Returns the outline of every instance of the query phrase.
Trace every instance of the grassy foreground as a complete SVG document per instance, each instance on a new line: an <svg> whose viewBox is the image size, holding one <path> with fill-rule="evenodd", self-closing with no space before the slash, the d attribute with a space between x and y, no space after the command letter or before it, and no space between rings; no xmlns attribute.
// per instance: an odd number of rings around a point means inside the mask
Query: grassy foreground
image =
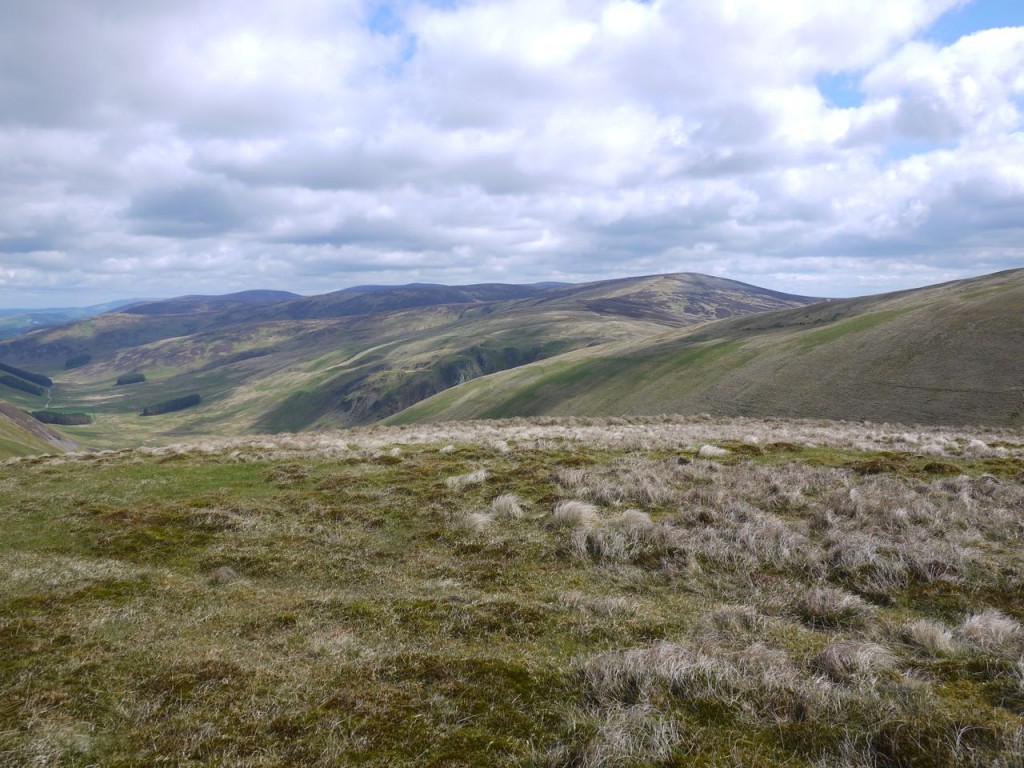
<svg viewBox="0 0 1024 768"><path fill-rule="evenodd" d="M831 423L667 418L429 425L12 460L3 466L0 491L0 765L733 766L1024 766L1024 436L1018 430L979 434Z"/></svg>

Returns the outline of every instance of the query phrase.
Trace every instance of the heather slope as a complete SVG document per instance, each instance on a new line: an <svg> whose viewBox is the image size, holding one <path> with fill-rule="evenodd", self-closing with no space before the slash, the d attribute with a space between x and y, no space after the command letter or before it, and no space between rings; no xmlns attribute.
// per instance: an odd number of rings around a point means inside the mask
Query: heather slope
<svg viewBox="0 0 1024 768"><path fill-rule="evenodd" d="M54 405L96 414L96 424L73 432L88 445L112 447L198 435L286 431L365 424L385 418L441 391L478 377L612 341L639 342L670 329L705 322L710 315L729 315L808 303L808 298L778 294L726 280L693 275L660 275L575 286L415 286L357 289L324 296L274 302L270 305L220 311L118 313L0 344L0 359L31 359L55 376ZM200 407L154 419L139 419L139 414L153 403L192 393L203 395ZM71 370L62 370L66 355L89 355L89 362ZM117 378L127 373L144 373L146 382L118 387ZM205 297L191 297L178 303L207 307ZM403 308L408 303L450 301Z"/></svg>
<svg viewBox="0 0 1024 768"><path fill-rule="evenodd" d="M641 342L584 350L465 385L419 404L395 418L400 421L551 414L606 415L704 412L727 415L786 416L903 421L907 423L1020 425L1024 417L1024 271L1016 270L980 278L880 296L823 302L805 307L732 319L652 337Z"/></svg>

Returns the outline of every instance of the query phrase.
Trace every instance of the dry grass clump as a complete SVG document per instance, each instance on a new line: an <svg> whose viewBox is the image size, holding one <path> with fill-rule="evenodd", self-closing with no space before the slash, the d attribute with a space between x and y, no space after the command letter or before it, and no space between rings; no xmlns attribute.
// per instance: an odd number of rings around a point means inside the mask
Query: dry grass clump
<svg viewBox="0 0 1024 768"><path fill-rule="evenodd" d="M209 583L213 585L224 585L239 581L241 577L234 568L227 566L222 566L217 568L210 574Z"/></svg>
<svg viewBox="0 0 1024 768"><path fill-rule="evenodd" d="M811 666L814 671L837 683L860 682L874 682L879 674L895 667L897 662L893 653L884 647L875 643L855 641L842 641L830 645L811 659Z"/></svg>
<svg viewBox="0 0 1024 768"><path fill-rule="evenodd" d="M482 468L462 475L448 477L445 482L449 489L457 490L470 485L476 485L482 483L488 478L489 474L486 469Z"/></svg>
<svg viewBox="0 0 1024 768"><path fill-rule="evenodd" d="M716 458L730 455L731 452L727 449L712 445L706 444L700 447L697 454L702 458Z"/></svg>
<svg viewBox="0 0 1024 768"><path fill-rule="evenodd" d="M710 619L712 625L716 630L724 635L731 636L761 632L767 627L767 619L754 606L746 605L727 605L719 608L712 613Z"/></svg>
<svg viewBox="0 0 1024 768"><path fill-rule="evenodd" d="M493 522L493 518L488 514L481 512L471 512L458 518L460 525L472 531L481 532L490 526Z"/></svg>
<svg viewBox="0 0 1024 768"><path fill-rule="evenodd" d="M584 613L612 618L633 616L638 613L639 608L635 600L622 596L607 595L599 596L589 596L578 590L569 590L558 595L556 602L562 607L579 611Z"/></svg>
<svg viewBox="0 0 1024 768"><path fill-rule="evenodd" d="M570 549L577 557L604 562L637 563L642 561L652 564L660 562L661 558L682 552L680 531L668 525L655 523L646 512L630 509L612 517L577 526L573 532L570 541Z"/></svg>
<svg viewBox="0 0 1024 768"><path fill-rule="evenodd" d="M490 510L495 517L513 520L522 518L525 514L520 497L514 494L503 494L496 497L491 501Z"/></svg>
<svg viewBox="0 0 1024 768"><path fill-rule="evenodd" d="M941 622L927 619L918 619L903 626L900 631L900 636L903 640L930 655L939 656L954 653L958 647L953 631Z"/></svg>
<svg viewBox="0 0 1024 768"><path fill-rule="evenodd" d="M631 459L614 461L610 466L597 469L568 468L560 470L558 474L559 483L566 492L583 499L607 506L633 504L648 507L666 506L678 503L681 497L681 490L688 482L687 470L677 460L641 460Z"/></svg>
<svg viewBox="0 0 1024 768"><path fill-rule="evenodd" d="M734 652L721 647L662 642L649 647L604 653L592 658L583 668L584 688L596 706L604 708L658 701L666 695L691 704L700 702L726 707L747 720L773 722L807 717L808 712L825 704L829 692L815 678L804 676L785 651L756 642Z"/></svg>
<svg viewBox="0 0 1024 768"><path fill-rule="evenodd" d="M596 713L580 712L573 713L569 740L537 755L531 763L544 768L564 768L569 765L578 768L625 768L668 760L684 740L684 734L676 723L647 704L639 704L629 707L616 707Z"/></svg>
<svg viewBox="0 0 1024 768"><path fill-rule="evenodd" d="M839 589L828 587L817 587L808 590L796 603L794 607L797 614L808 626L818 629L846 629L863 627L871 615L871 608L862 598Z"/></svg>
<svg viewBox="0 0 1024 768"><path fill-rule="evenodd" d="M966 645L983 650L1010 650L1022 641L1022 625L1014 619L995 609L988 610L968 616L959 627L957 635Z"/></svg>
<svg viewBox="0 0 1024 768"><path fill-rule="evenodd" d="M591 527L596 525L599 521L598 509L595 505L577 500L565 500L555 505L549 523L556 528L566 528Z"/></svg>

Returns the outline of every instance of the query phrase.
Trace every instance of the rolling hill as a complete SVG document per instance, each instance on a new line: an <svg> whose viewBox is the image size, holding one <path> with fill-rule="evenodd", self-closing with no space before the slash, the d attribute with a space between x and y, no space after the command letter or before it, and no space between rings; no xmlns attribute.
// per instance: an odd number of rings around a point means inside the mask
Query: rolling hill
<svg viewBox="0 0 1024 768"><path fill-rule="evenodd" d="M541 415L647 415L663 413L706 413L726 415L782 416L940 424L981 424L1021 426L1024 414L1024 269L881 296L823 302L804 307L735 318L634 341L582 350L475 381L423 401L393 418L393 422Z"/></svg>
<svg viewBox="0 0 1024 768"><path fill-rule="evenodd" d="M285 291L267 290L250 290L223 295L193 295L134 304L122 309L123 313L139 315L163 315L204 313L234 310L271 305L292 299L302 298L297 294Z"/></svg>
<svg viewBox="0 0 1024 768"><path fill-rule="evenodd" d="M0 309L0 339L16 336L40 329L55 326L90 317L139 303L138 299L117 301L84 307L31 309Z"/></svg>
<svg viewBox="0 0 1024 768"><path fill-rule="evenodd" d="M808 304L813 299L780 294L728 280L686 274L642 277L572 286L410 286L358 289L251 306L218 308L191 298L161 304L190 310L186 312L117 312L0 343L0 360L51 373L57 383L51 392L55 406L86 410L96 417L96 425L70 432L89 444L108 446L193 435L297 430L370 423L392 415L425 398L474 378L608 342L637 342L672 329L702 323L711 318ZM202 406L156 419L139 419L138 414L153 403L192 393L202 393ZM133 386L116 386L119 375L139 372L147 381ZM67 359L86 357L88 363L65 372Z"/></svg>

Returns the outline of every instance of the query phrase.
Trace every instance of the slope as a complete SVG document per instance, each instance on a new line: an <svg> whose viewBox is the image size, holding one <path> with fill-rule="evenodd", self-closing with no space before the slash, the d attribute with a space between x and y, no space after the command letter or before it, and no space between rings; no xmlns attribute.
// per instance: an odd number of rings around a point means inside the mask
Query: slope
<svg viewBox="0 0 1024 768"><path fill-rule="evenodd" d="M256 431L285 431L369 423L394 414L419 401L465 381L579 349L614 341L636 342L681 325L703 322L717 300L723 313L745 311L768 302L773 306L795 306L809 301L801 297L767 296L755 287L699 276L669 275L609 281L566 289L523 287L529 295L526 299L483 301L488 296L508 296L516 287L473 286L454 289L458 303L327 318L253 320L225 325L225 315L220 315L212 327L93 354L89 365L55 374L54 405L87 410L97 416L97 425L72 431L79 439L104 447L200 434L234 434ZM139 411L155 402L191 393L202 394L201 407L155 419L138 419ZM310 305L305 298L260 308L260 312L292 314L288 305ZM117 376L128 372L145 373L146 383L116 387ZM203 319L187 315L149 318L165 322L198 323ZM439 296L436 286L407 287L416 296ZM385 292L395 303L409 297L405 289Z"/></svg>
<svg viewBox="0 0 1024 768"><path fill-rule="evenodd" d="M0 400L0 459L26 455L56 453L73 447L74 443L7 402Z"/></svg>
<svg viewBox="0 0 1024 768"><path fill-rule="evenodd" d="M471 383L421 403L395 417L395 422L550 414L607 415L709 412L715 414L885 420L939 424L969 423L1019 425L1024 422L1024 269L882 296L822 302L812 306L722 321L694 329L671 332L636 343L585 350Z"/></svg>
<svg viewBox="0 0 1024 768"><path fill-rule="evenodd" d="M288 300L302 298L297 294L285 291L269 290L249 290L225 295L192 295L163 300L139 303L123 308L121 312L140 315L162 315L225 311L272 305Z"/></svg>

